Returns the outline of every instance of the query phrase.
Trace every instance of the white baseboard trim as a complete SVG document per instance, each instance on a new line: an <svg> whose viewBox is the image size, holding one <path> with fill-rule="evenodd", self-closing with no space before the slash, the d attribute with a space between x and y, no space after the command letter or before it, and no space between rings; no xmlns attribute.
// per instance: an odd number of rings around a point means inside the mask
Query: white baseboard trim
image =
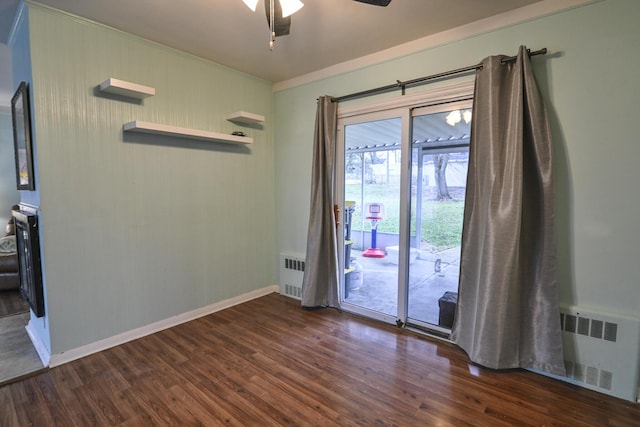
<svg viewBox="0 0 640 427"><path fill-rule="evenodd" d="M272 285L260 289L206 306L147 325L89 344L60 353L51 355L49 362L49 367L55 367L92 354L160 331L216 312L269 294L279 291L279 285Z"/></svg>
<svg viewBox="0 0 640 427"><path fill-rule="evenodd" d="M49 365L51 357L49 352L37 333L33 329L31 321L33 320L30 320L25 327L25 329L39 357L41 361L45 367Z"/></svg>

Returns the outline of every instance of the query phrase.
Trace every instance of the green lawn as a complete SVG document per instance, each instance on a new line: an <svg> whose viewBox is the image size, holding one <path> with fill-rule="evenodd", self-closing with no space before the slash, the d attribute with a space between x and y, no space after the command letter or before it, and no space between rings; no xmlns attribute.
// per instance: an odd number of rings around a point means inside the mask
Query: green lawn
<svg viewBox="0 0 640 427"><path fill-rule="evenodd" d="M434 201L432 195L425 191L423 196L422 225L421 236L422 242L432 247L435 252L459 246L462 230L462 224L464 205L464 201ZM365 201L383 203L385 208L385 219L378 223L378 232L399 234L399 208L400 204L399 187L394 185L366 184L364 197ZM362 208L359 204L361 187L357 184L347 184L345 188L346 200L355 200L357 204L352 220L352 230L361 230ZM411 233L415 236L415 208L412 206L412 216ZM371 223L368 219L364 221L364 231L370 230Z"/></svg>

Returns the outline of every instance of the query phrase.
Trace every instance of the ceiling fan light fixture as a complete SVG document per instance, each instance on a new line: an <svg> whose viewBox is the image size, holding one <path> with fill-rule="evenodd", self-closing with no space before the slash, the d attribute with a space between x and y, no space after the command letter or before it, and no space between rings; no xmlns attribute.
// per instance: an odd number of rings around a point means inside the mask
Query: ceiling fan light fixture
<svg viewBox="0 0 640 427"><path fill-rule="evenodd" d="M392 0L354 0L360 2L372 5L380 6L384 7L388 6L391 1Z"/></svg>
<svg viewBox="0 0 640 427"><path fill-rule="evenodd" d="M254 12L256 11L258 0L243 0L244 3Z"/></svg>
<svg viewBox="0 0 640 427"><path fill-rule="evenodd" d="M279 0L282 10L282 16L287 17L293 14L301 9L305 5L299 0ZM246 2L251 0L242 0Z"/></svg>
<svg viewBox="0 0 640 427"><path fill-rule="evenodd" d="M291 20L290 16L301 9L305 5L299 0L264 0L264 4L269 28L269 44L270 50L273 50L274 43L276 37L289 34ZM241 0L255 13L259 0Z"/></svg>
<svg viewBox="0 0 640 427"><path fill-rule="evenodd" d="M462 115L460 111L461 110L452 110L445 118L446 123L451 126L454 126L462 120Z"/></svg>

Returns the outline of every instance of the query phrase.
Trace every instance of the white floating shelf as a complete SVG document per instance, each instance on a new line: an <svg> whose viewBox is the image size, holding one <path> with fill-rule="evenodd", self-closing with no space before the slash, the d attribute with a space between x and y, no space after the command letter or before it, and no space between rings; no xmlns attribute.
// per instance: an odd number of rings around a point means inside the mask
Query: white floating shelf
<svg viewBox="0 0 640 427"><path fill-rule="evenodd" d="M142 85L121 80L113 78L110 78L99 85L100 91L112 94L138 99L143 99L155 95L155 88Z"/></svg>
<svg viewBox="0 0 640 427"><path fill-rule="evenodd" d="M170 126L162 124L140 121L133 121L123 125L123 131L128 132L133 132L160 135L181 137L185 138L226 143L243 144L249 144L253 143L253 138L219 133L194 129Z"/></svg>
<svg viewBox="0 0 640 427"><path fill-rule="evenodd" d="M230 114L226 116L226 120L239 123L250 124L256 124L263 123L266 118L262 115L255 114L242 111L238 111Z"/></svg>

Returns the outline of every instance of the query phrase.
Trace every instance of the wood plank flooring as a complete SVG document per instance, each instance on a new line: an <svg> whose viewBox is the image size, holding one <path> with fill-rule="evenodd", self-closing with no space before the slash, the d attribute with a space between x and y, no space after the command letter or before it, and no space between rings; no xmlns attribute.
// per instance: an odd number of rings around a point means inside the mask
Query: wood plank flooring
<svg viewBox="0 0 640 427"><path fill-rule="evenodd" d="M297 301L273 294L52 369L43 374L0 388L0 426L107 426L192 425L268 426L529 426L639 426L640 406L525 371L497 372L471 365L463 352L452 345L333 310L302 311Z"/></svg>
<svg viewBox="0 0 640 427"><path fill-rule="evenodd" d="M10 290L12 291L0 291L0 318L10 315L21 313L29 312L29 307L28 303L25 299L21 297L19 291Z"/></svg>
<svg viewBox="0 0 640 427"><path fill-rule="evenodd" d="M25 329L30 317L29 313L22 313L0 318L0 386L13 381L32 375L45 369Z"/></svg>

